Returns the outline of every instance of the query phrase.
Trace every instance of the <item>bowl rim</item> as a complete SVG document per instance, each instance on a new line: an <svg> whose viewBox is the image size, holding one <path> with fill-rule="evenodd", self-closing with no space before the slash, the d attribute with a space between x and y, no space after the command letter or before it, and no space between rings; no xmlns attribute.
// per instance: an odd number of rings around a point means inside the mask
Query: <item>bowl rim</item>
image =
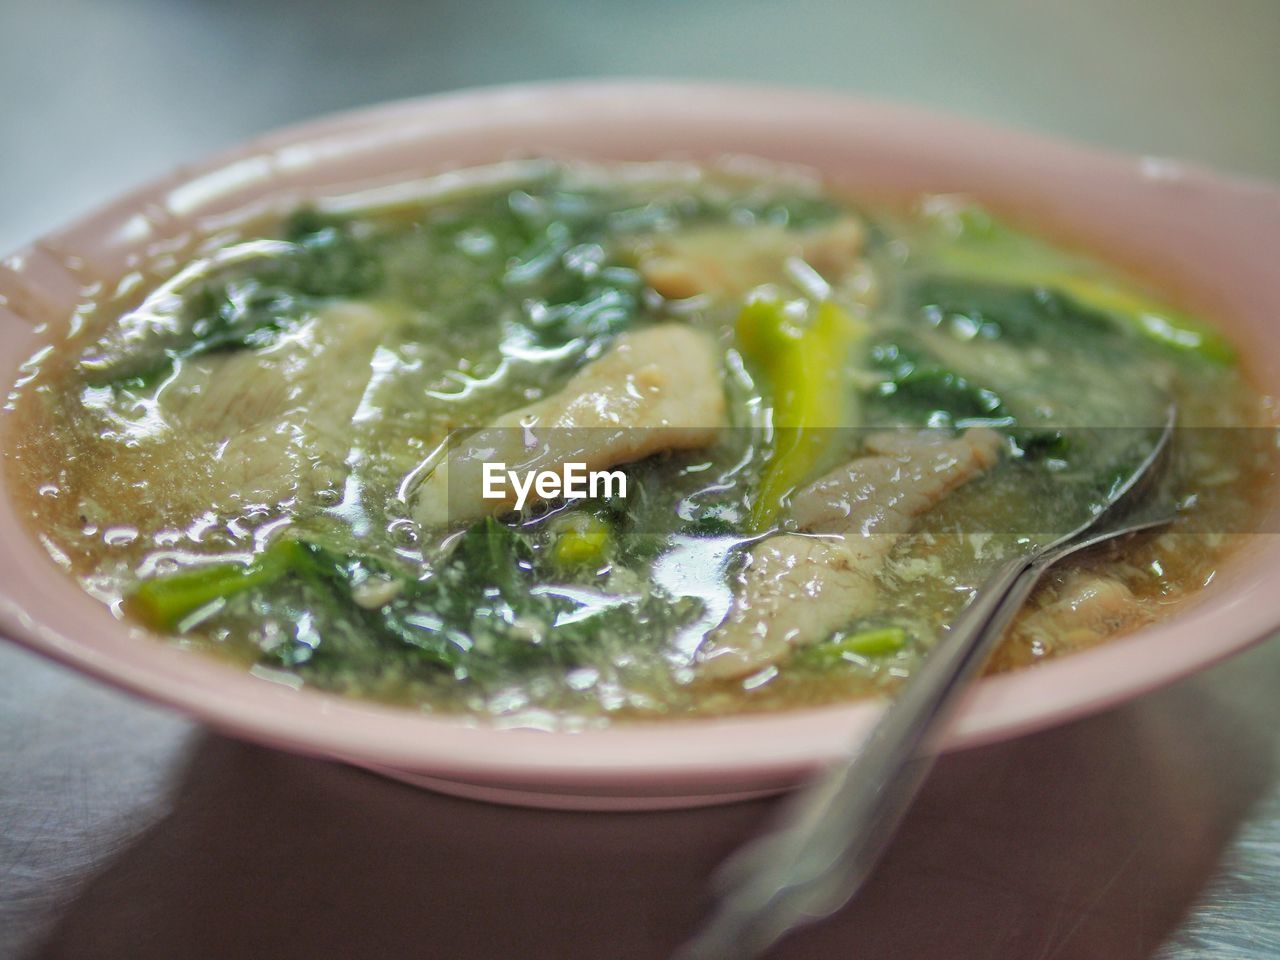
<svg viewBox="0 0 1280 960"><path fill-rule="evenodd" d="M629 724L567 732L504 728L473 718L433 715L273 684L209 657L179 649L122 624L60 571L17 517L6 479L0 485L0 530L9 548L0 568L0 634L134 694L175 707L229 734L300 752L490 784L642 790L789 781L841 755L874 721L882 705L869 700L767 714ZM354 110L283 128L149 182L5 258L0 267L0 338L12 360L45 332L46 324L95 273L92 265L118 252L138 214L186 190L203 216L259 195L293 196L271 188L287 159L305 177L354 156L357 160L432 139L445 128L464 138L509 128L508 137L554 123L585 136L590 124L682 122L770 122L792 131L808 129L818 143L817 118L837 116L863 130L924 143L926 133L948 143L984 145L970 159L1014 156L1018 164L1082 169L1081 177L1108 180L1127 192L1157 191L1166 202L1201 214L1221 208L1229 221L1280 241L1280 190L1261 181L1223 177L1198 168L1137 158L928 111L821 91L733 84L613 80L504 86L442 94ZM1280 626L1280 604L1266 602L1265 573L1241 561L1230 587L1156 625L1069 657L982 680L964 702L943 746L952 750L1017 735L1115 705L1239 651ZM8 450L11 417L3 416L3 444ZM1265 297L1280 310L1280 284ZM1259 550L1280 560L1268 537ZM19 374L6 365L6 387ZM447 167L437 159L423 169Z"/></svg>

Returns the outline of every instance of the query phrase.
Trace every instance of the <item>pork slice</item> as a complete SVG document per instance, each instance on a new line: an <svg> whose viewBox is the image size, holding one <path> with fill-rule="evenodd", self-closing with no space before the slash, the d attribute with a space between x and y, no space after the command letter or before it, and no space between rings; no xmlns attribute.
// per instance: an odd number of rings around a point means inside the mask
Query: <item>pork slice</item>
<svg viewBox="0 0 1280 960"><path fill-rule="evenodd" d="M877 579L886 558L915 519L929 510L952 490L990 468L996 462L1001 443L999 436L988 429L972 429L956 439L930 434L876 436L867 442L871 455L858 458L824 476L793 496L791 514L801 532L776 535L753 547L740 577L736 599L724 621L710 634L697 653L697 671L706 678L732 678L752 674L786 657L794 648L823 640L855 618L874 612L878 594Z"/></svg>
<svg viewBox="0 0 1280 960"><path fill-rule="evenodd" d="M1010 631L1013 642L1040 648L1044 651L1081 649L1091 646L1111 635L1131 630L1150 622L1151 615L1125 584L1115 578L1089 573L1077 572L1070 575L1058 590L1056 598L1022 617Z"/></svg>
<svg viewBox="0 0 1280 960"><path fill-rule="evenodd" d="M373 377L372 356L394 320L376 306L346 301L327 307L267 349L211 354L187 361L177 379L160 391L159 408L174 438L172 471L179 480L168 493L181 496L187 513L251 504L273 504L314 493L317 489L341 485L352 440L352 419Z"/></svg>
<svg viewBox="0 0 1280 960"><path fill-rule="evenodd" d="M865 246L865 230L859 221L844 216L828 224L806 230L795 230L776 225L716 226L690 229L674 235L645 239L636 250L639 267L647 283L666 299L682 299L701 294L727 298L739 298L760 285L778 281L784 274L785 263L792 258L803 260L832 281L855 265Z"/></svg>
<svg viewBox="0 0 1280 960"><path fill-rule="evenodd" d="M500 464L521 474L545 470L562 471L566 463L582 463L587 471L602 470L638 460L665 450L694 449L709 445L728 420L715 343L705 334L680 324L666 324L621 334L607 352L578 371L558 393L506 414L461 441L425 479L415 494L414 516L426 530L461 523L511 510L516 500L511 484L505 484L506 497L484 498L484 464Z"/></svg>

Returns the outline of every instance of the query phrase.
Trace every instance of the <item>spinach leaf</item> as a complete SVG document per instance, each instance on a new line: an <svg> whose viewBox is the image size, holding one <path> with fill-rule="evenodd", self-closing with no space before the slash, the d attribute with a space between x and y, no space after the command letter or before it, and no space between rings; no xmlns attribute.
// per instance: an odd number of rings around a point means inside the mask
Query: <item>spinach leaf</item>
<svg viewBox="0 0 1280 960"><path fill-rule="evenodd" d="M909 313L923 316L932 325L945 329L962 329L964 336L987 339L1001 338L1020 345L1055 343L1069 337L1087 336L1115 340L1120 331L1108 316L1083 306L1062 293L1042 287L1012 285L947 276L931 276L919 278L908 285L906 308Z"/></svg>
<svg viewBox="0 0 1280 960"><path fill-rule="evenodd" d="M427 677L433 675L486 684L516 672L551 664L569 666L586 661L599 646L602 633L650 623L664 630L696 613L685 604L653 593L638 597L602 598L594 605L575 598L574 593L539 586L546 578L530 539L512 527L487 517L464 532L447 560L428 579L418 580L380 560L290 538L280 539L246 565L216 564L146 581L128 599L131 609L158 630L178 631L219 618L233 602L249 609L258 621L275 624L260 654L261 663L293 670L322 686L340 686L351 676L396 672ZM359 589L373 578L393 584L391 599L373 606L361 605Z"/></svg>
<svg viewBox="0 0 1280 960"><path fill-rule="evenodd" d="M290 247L285 253L232 270L209 281L189 295L181 310L181 330L176 337L167 337L151 349L135 348L133 355L91 379L97 385L117 385L135 388L150 387L165 376L178 360L216 352L267 347L276 341L282 332L294 328L323 298L367 296L379 287L384 276L375 238L359 236L353 223L304 209L293 215L282 232Z"/></svg>
<svg viewBox="0 0 1280 960"><path fill-rule="evenodd" d="M985 385L977 384L933 358L907 334L874 343L869 353L870 365L887 376L876 387L873 395L900 416L905 416L916 425L951 426L969 419L1005 419L1010 415L1001 394Z"/></svg>
<svg viewBox="0 0 1280 960"><path fill-rule="evenodd" d="M284 238L296 246L297 256L281 261L274 279L276 285L293 289L307 296L318 297L355 297L369 294L383 283L383 268L376 238L359 235L352 221L323 215L313 210L304 208L293 215L284 228Z"/></svg>

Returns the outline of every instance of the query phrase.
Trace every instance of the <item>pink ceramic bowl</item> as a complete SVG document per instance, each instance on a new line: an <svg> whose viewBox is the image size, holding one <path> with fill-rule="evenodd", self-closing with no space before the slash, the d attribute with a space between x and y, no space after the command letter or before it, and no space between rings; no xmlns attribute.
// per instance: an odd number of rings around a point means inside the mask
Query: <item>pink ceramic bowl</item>
<svg viewBox="0 0 1280 960"><path fill-rule="evenodd" d="M731 152L808 165L858 196L885 196L930 191L964 192L1167 282L1178 299L1215 317L1242 346L1250 375L1268 393L1280 394L1280 273L1273 264L1280 241L1280 191L1159 162L1116 156L926 113L821 93L693 84L591 83L482 90L378 107L285 130L149 185L9 257L0 270L0 382L13 384L21 363L60 332L89 286L118 281L158 242L209 234L250 209L287 208L301 199L534 152L605 159L714 158ZM473 719L430 717L262 681L205 656L178 650L118 621L59 571L20 520L7 489L0 498L0 631L32 648L128 690L181 709L224 732L290 750L348 761L442 790L495 800L571 808L640 808L720 802L782 789L848 748L875 721L880 705L870 701L793 713L566 733L496 729ZM1010 737L1112 705L1239 651L1280 626L1280 542L1258 535L1193 605L1173 619L1093 650L1024 671L984 680L968 699L947 740L950 749Z"/></svg>

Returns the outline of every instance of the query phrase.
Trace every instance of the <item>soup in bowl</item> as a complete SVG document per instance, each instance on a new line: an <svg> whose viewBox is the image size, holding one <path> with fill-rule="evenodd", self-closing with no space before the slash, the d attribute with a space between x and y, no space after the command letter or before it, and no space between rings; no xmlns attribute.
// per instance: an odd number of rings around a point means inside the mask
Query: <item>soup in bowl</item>
<svg viewBox="0 0 1280 960"><path fill-rule="evenodd" d="M1256 638L1274 612L1236 576L1235 628L1161 661L1153 638L1208 616L1239 571L1265 567L1275 459L1270 357L1252 357L1262 308L1278 301L1241 251L1240 228L1280 230L1275 194L820 95L609 85L485 93L384 109L302 129L127 201L17 260L12 312L43 326L15 329L8 346L22 365L8 406L5 489L40 591L11 596L19 636L244 734L506 799L585 805L699 802L777 787L839 750L911 674L996 564L1091 517L1147 452L1172 406L1178 413L1171 527L1123 541L1053 573L1010 630L959 732L972 738L1021 730L1152 685ZM1204 218L1203 261L1229 261L1249 285L1224 298L1178 259L1199 246L1155 228L1196 212ZM52 626L43 608L68 595L73 628ZM1119 677L1098 659L1114 648L1129 655ZM816 123L821 113L845 119L838 137ZM922 153L931 136L953 149Z"/></svg>

